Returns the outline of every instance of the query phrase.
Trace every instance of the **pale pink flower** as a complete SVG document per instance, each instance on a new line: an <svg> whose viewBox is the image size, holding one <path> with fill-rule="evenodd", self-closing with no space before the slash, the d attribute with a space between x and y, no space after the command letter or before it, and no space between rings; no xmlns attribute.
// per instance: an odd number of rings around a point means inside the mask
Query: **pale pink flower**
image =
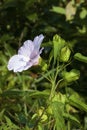
<svg viewBox="0 0 87 130"><path fill-rule="evenodd" d="M35 37L33 41L29 40L25 41L22 47L19 48L18 52L19 53L11 57L8 63L7 69L8 68L9 70L13 70L15 72L23 72L21 71L26 70L30 68L31 66L36 65L39 63L40 54L41 54L43 49L44 48L40 49L40 46L44 38L44 37L41 33L41 35Z"/></svg>

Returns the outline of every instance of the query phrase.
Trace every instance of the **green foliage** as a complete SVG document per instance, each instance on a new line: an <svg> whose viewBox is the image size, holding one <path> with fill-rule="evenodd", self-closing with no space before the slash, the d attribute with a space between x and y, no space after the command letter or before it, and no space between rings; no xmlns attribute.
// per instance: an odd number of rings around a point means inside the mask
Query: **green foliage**
<svg viewBox="0 0 87 130"><path fill-rule="evenodd" d="M86 7L87 3L85 0L70 0L72 1L64 0L43 0L1 0L0 3L0 130L73 130L77 129L82 130L87 130L87 79L87 70L86 68L87 58L87 11ZM15 73L8 71L7 67L8 61L10 57L17 53L18 48L22 45L24 41L28 39L32 39L41 33L45 36L44 40L41 46L44 47L43 53L41 55L38 66L34 66L28 70L21 73Z"/></svg>
<svg viewBox="0 0 87 130"><path fill-rule="evenodd" d="M57 13L64 14L65 14L65 9L61 7L59 7L53 6L52 11Z"/></svg>
<svg viewBox="0 0 87 130"><path fill-rule="evenodd" d="M64 79L65 80L67 81L65 82L71 82L76 80L79 79L80 75L80 74L79 70L72 69L70 72L63 71L62 74L62 75Z"/></svg>
<svg viewBox="0 0 87 130"><path fill-rule="evenodd" d="M62 103L58 102L54 102L50 105L52 105L52 108L53 114L55 118L56 122L56 126L57 130L65 130L65 127L63 115L64 107Z"/></svg>
<svg viewBox="0 0 87 130"><path fill-rule="evenodd" d="M70 103L79 109L83 110L87 112L87 104L86 106L85 102L81 101L81 97L77 96L79 95L74 94L69 97Z"/></svg>
<svg viewBox="0 0 87 130"><path fill-rule="evenodd" d="M81 61L87 63L87 57L82 55L81 53L76 53L74 56L75 59L79 61Z"/></svg>
<svg viewBox="0 0 87 130"><path fill-rule="evenodd" d="M12 129L11 130L13 129L16 130L20 130L20 128L12 122L9 118L5 116L6 123L2 123L0 127L1 130L5 129L3 130L7 129L6 130Z"/></svg>

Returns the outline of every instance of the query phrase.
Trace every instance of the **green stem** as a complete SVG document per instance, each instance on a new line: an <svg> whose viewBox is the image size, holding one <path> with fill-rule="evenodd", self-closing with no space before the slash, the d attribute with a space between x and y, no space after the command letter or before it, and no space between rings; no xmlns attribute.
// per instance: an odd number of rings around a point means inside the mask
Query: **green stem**
<svg viewBox="0 0 87 130"><path fill-rule="evenodd" d="M26 95L24 95L23 100L24 105L23 103L24 111L24 113L27 119L28 114L27 111L26 99ZM26 86L24 82L23 80L23 89L22 87L23 91L26 91L26 87L24 86Z"/></svg>
<svg viewBox="0 0 87 130"><path fill-rule="evenodd" d="M68 130L70 130L70 121L67 122Z"/></svg>
<svg viewBox="0 0 87 130"><path fill-rule="evenodd" d="M53 72L51 78L52 76L52 82L51 80L52 85L51 94L50 95L50 99L49 97L50 100L54 97L56 88L56 81L58 74L60 70L59 67L56 67L56 70Z"/></svg>
<svg viewBox="0 0 87 130"><path fill-rule="evenodd" d="M52 86L51 93L49 98L50 100L54 97L55 91L55 82L56 81L52 82Z"/></svg>
<svg viewBox="0 0 87 130"><path fill-rule="evenodd" d="M24 111L26 118L28 115L27 110L27 106L25 102L24 103Z"/></svg>

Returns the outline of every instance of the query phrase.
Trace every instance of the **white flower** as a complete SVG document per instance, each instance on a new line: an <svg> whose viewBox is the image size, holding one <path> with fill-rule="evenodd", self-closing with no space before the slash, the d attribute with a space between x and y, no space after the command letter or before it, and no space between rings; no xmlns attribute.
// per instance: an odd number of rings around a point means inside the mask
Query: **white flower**
<svg viewBox="0 0 87 130"><path fill-rule="evenodd" d="M19 48L18 53L18 54L11 57L8 63L7 69L8 68L9 70L13 70L15 72L22 72L23 70L27 70L29 68L34 65L37 65L39 61L40 55L42 52L43 48L41 49L40 50L40 46L44 38L44 37L41 33L41 35L35 37L33 41L29 40L25 41L22 47Z"/></svg>

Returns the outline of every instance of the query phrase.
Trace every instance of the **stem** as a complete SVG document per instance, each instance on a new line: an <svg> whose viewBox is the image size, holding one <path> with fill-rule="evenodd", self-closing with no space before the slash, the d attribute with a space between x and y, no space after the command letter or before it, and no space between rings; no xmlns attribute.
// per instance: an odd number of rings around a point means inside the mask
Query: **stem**
<svg viewBox="0 0 87 130"><path fill-rule="evenodd" d="M24 95L23 100L23 101L24 112L26 119L28 115L27 110L26 99L26 95ZM24 81L23 82L23 89L22 87L24 93L26 91L26 87Z"/></svg>
<svg viewBox="0 0 87 130"><path fill-rule="evenodd" d="M56 81L52 82L52 86L51 93L49 99L51 100L53 97L55 93L55 82Z"/></svg>
<svg viewBox="0 0 87 130"><path fill-rule="evenodd" d="M24 111L26 118L28 115L27 110L27 106L25 102L24 103Z"/></svg>
<svg viewBox="0 0 87 130"><path fill-rule="evenodd" d="M56 81L58 74L60 70L59 67L56 67L55 71L52 73L52 79L51 84L52 82L52 87L51 92L49 100L50 98L50 100L54 97L56 88Z"/></svg>
<svg viewBox="0 0 87 130"><path fill-rule="evenodd" d="M55 89L55 91L62 80L63 82L63 79L60 79L56 84Z"/></svg>
<svg viewBox="0 0 87 130"><path fill-rule="evenodd" d="M68 130L70 130L70 121L67 122Z"/></svg>

